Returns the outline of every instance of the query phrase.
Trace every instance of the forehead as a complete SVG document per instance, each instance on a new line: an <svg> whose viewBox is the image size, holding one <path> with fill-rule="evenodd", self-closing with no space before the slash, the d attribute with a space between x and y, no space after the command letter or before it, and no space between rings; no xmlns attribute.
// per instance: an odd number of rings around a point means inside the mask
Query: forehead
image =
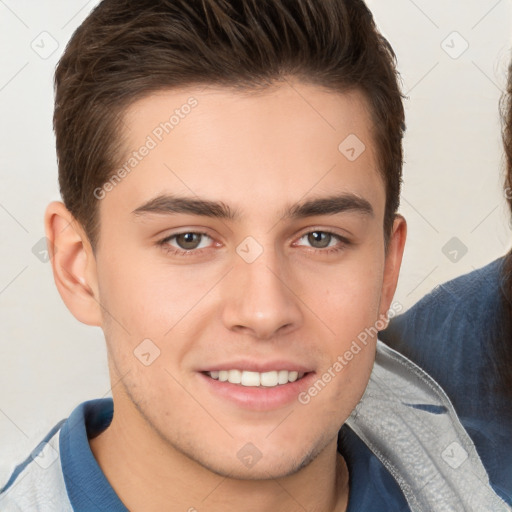
<svg viewBox="0 0 512 512"><path fill-rule="evenodd" d="M287 81L260 91L236 91L232 89L207 87L162 91L141 99L130 106L124 114L123 152L120 159L123 177L109 196L109 201L123 197L123 203L135 208L143 202L166 193L194 196L224 202L241 212L264 208L270 213L273 205L280 210L284 204L292 204L300 199L334 193L351 193L365 198L372 203L376 213L383 213L385 199L383 181L377 167L378 161L372 134L372 123L366 100L360 92L335 93L316 86Z"/></svg>

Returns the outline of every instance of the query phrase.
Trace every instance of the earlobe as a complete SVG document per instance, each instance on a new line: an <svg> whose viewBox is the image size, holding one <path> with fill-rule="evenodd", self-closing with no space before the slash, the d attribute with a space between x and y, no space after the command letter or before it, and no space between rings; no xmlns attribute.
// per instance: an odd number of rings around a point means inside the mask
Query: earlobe
<svg viewBox="0 0 512 512"><path fill-rule="evenodd" d="M45 216L45 228L54 278L58 290L64 302L73 315L80 321L89 325L101 326L101 309L98 299L98 292L96 266L94 254L88 238L80 225L61 202L52 202L47 208Z"/></svg>
<svg viewBox="0 0 512 512"><path fill-rule="evenodd" d="M381 296L380 311L381 318L387 317L388 312L396 290L400 270L405 244L407 233L407 226L405 218L401 215L397 215L394 221L392 232L390 236L389 243L387 248L384 271L382 292Z"/></svg>

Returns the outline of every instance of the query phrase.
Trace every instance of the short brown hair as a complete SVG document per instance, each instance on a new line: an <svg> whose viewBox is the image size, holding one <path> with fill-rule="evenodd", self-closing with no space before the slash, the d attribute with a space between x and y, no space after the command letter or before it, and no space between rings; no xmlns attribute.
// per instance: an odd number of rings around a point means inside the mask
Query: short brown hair
<svg viewBox="0 0 512 512"><path fill-rule="evenodd" d="M371 110L375 143L386 192L385 234L387 240L399 203L402 168L402 139L405 128L403 103L397 78L395 56L389 44L377 30L372 15L362 0L103 0L74 33L58 65L55 76L55 101L54 126L59 166L59 183L64 203L77 220L81 223L94 247L99 231L97 200L93 191L104 184L119 166L122 147L122 112L133 102L157 90L204 84L210 84L242 89L263 88L290 76L310 84L322 86L334 92L344 92L356 89L364 94Z"/></svg>

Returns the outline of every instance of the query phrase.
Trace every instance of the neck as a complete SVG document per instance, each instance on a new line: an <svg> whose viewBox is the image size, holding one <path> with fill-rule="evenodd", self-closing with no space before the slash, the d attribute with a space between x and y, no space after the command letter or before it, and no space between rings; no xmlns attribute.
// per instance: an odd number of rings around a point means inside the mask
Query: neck
<svg viewBox="0 0 512 512"><path fill-rule="evenodd" d="M270 478L266 480L240 480L216 474L177 450L157 434L140 416L136 422L132 416L129 420L115 413L111 425L101 434L90 441L91 449L100 467L121 500L129 510L149 512L165 510L172 504L172 510L222 512L243 510L249 512L268 510L280 512L290 512L298 510L308 510L318 512L345 511L348 503L348 470L342 457L337 451L336 438L309 464L294 474L281 478Z"/></svg>

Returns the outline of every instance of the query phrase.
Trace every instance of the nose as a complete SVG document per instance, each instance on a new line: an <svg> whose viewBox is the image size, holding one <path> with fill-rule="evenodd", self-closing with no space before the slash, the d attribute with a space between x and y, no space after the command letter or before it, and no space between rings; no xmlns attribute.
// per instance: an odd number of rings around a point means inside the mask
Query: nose
<svg viewBox="0 0 512 512"><path fill-rule="evenodd" d="M224 324L230 330L249 335L260 340L269 340L276 336L291 332L301 325L303 317L299 299L294 290L293 282L284 262L279 263L275 255L264 252L255 262L249 263L242 260L237 261L233 270L229 273L228 280L224 289L224 304L222 316Z"/></svg>

